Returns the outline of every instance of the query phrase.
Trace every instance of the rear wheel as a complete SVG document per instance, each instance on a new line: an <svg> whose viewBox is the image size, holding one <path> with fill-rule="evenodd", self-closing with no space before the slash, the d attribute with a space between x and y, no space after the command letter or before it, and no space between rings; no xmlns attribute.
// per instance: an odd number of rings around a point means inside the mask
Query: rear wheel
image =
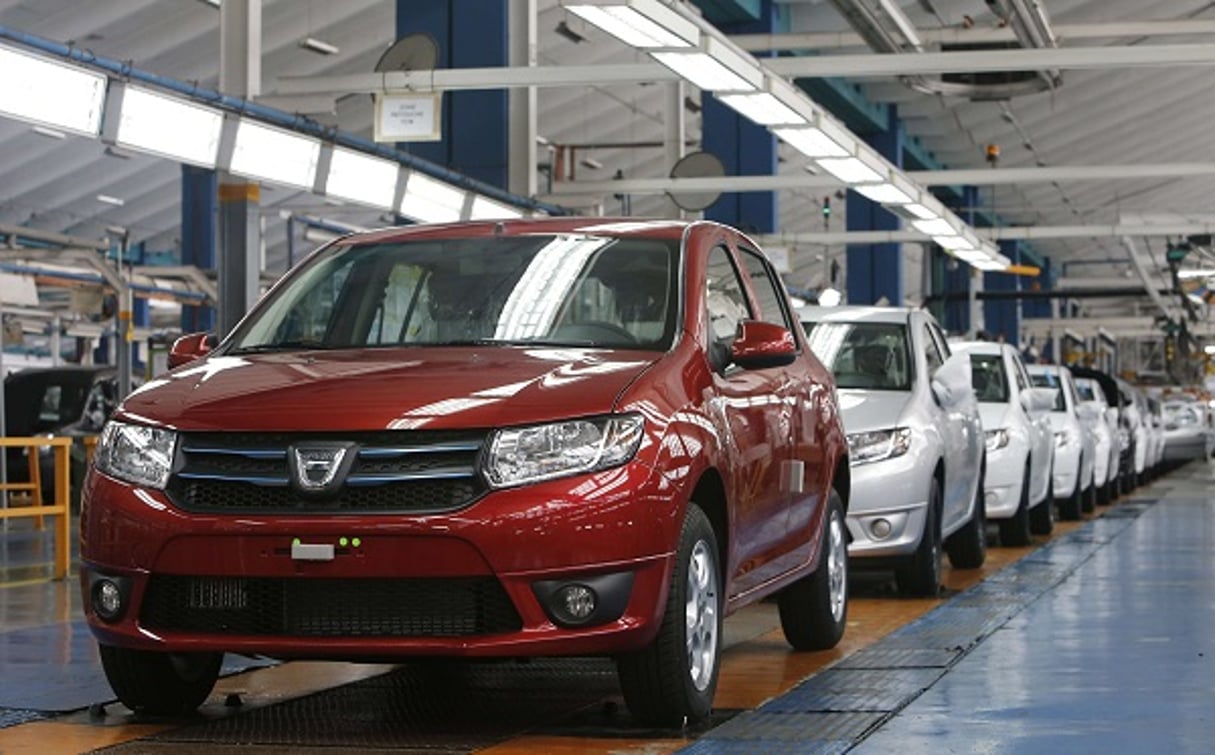
<svg viewBox="0 0 1215 755"><path fill-rule="evenodd" d="M953 533L946 541L945 548L949 556L951 565L956 568L972 569L981 567L985 561L986 553L985 475L985 465L980 471L975 497L972 517L963 527Z"/></svg>
<svg viewBox="0 0 1215 755"><path fill-rule="evenodd" d="M132 649L101 644L99 648L103 669L108 680L119 700L131 710L159 715L180 715L194 711L209 695L218 677L223 657L221 653L194 653L178 654Z"/></svg>
<svg viewBox="0 0 1215 755"><path fill-rule="evenodd" d="M790 645L798 650L822 650L834 647L844 635L847 613L848 564L845 518L842 501L838 493L832 488L823 528L820 564L814 572L782 590L777 600L783 633Z"/></svg>
<svg viewBox="0 0 1215 755"><path fill-rule="evenodd" d="M942 495L939 478L934 476L931 483L925 517L925 523L920 542L915 552L904 561L895 571L896 584L900 593L908 596L923 597L936 597L940 591L942 549L940 517L942 502Z"/></svg>
<svg viewBox="0 0 1215 755"><path fill-rule="evenodd" d="M1017 547L1027 546L1031 543L1030 482L1030 468L1028 462L1023 475L1023 480L1018 508L1012 518L998 521L1001 545Z"/></svg>
<svg viewBox="0 0 1215 755"><path fill-rule="evenodd" d="M617 658L618 674L625 700L635 719L643 725L678 727L709 716L718 678L722 616L721 582L717 542L711 524L701 509L690 503L682 528L668 600L659 632L649 647Z"/></svg>

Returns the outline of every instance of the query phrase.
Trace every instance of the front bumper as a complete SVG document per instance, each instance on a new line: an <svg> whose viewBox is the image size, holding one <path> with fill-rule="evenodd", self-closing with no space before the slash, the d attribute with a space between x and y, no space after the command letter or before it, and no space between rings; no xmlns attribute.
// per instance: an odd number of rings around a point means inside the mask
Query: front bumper
<svg viewBox="0 0 1215 755"><path fill-rule="evenodd" d="M1076 492L1076 487L1080 481L1080 463L1081 445L1077 442L1070 442L1061 447L1056 447L1052 482L1053 488L1053 495L1057 498L1068 498Z"/></svg>
<svg viewBox="0 0 1215 755"><path fill-rule="evenodd" d="M657 632L668 590L682 509L663 475L637 462L613 470L508 490L493 491L465 509L441 515L206 515L183 512L159 492L143 490L90 471L83 499L81 580L86 617L95 636L103 643L140 649L178 652L221 651L284 658L389 659L413 656L492 656L606 654L643 648ZM446 607L444 592L464 590L470 583L490 592L512 617L483 633L445 625L440 614L419 633L384 633L382 603L424 593L421 604ZM612 585L622 605L610 619L586 626L559 626L541 597L556 584L571 581ZM119 579L127 591L125 610L116 620L105 621L93 610L90 586L99 576ZM266 593L287 605L308 606L296 617L265 625L245 616ZM159 610L166 583L174 583L176 614ZM402 585L423 585L430 591L396 593ZM597 491L594 500L574 492L578 485ZM350 597L356 595L389 595L388 600ZM314 561L304 552L328 554ZM144 604L153 592L158 602Z"/></svg>
<svg viewBox="0 0 1215 755"><path fill-rule="evenodd" d="M900 457L856 466L851 469L851 499L846 522L851 538L848 550L850 556L863 558L900 556L912 554L920 542L926 520L927 498L933 467L929 461L912 452Z"/></svg>
<svg viewBox="0 0 1215 755"><path fill-rule="evenodd" d="M985 491L985 516L990 519L1007 519L1015 515L1019 507L1025 478L1024 474L1026 451L1010 445L988 453L984 485Z"/></svg>

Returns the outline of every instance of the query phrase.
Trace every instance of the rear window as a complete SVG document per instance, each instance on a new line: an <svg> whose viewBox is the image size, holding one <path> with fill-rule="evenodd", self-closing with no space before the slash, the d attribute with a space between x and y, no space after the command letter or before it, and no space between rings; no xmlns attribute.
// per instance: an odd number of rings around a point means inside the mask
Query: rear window
<svg viewBox="0 0 1215 755"><path fill-rule="evenodd" d="M978 354L971 354L972 384L978 401L990 403L1007 403L1009 399L1009 385L1004 368L1002 355Z"/></svg>
<svg viewBox="0 0 1215 755"><path fill-rule="evenodd" d="M911 391L912 373L906 326L900 324L825 322L805 324L810 347L817 357L835 373L837 387L901 391Z"/></svg>
<svg viewBox="0 0 1215 755"><path fill-rule="evenodd" d="M1088 381L1081 380L1076 382L1077 393L1082 401L1093 401L1098 400L1092 384Z"/></svg>

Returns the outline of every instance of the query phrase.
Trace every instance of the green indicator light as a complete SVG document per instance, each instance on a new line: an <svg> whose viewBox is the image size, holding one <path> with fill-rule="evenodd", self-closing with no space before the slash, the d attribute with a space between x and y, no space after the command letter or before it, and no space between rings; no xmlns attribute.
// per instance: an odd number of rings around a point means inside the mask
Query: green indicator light
<svg viewBox="0 0 1215 755"><path fill-rule="evenodd" d="M341 537L339 540L339 545L342 547L346 547L348 544L348 539L345 537Z"/></svg>
<svg viewBox="0 0 1215 755"><path fill-rule="evenodd" d="M353 547L357 548L361 546L361 539L356 537L357 538L353 538L352 543Z"/></svg>
<svg viewBox="0 0 1215 755"><path fill-rule="evenodd" d="M300 545L302 541L298 537L293 539L292 544L295 545Z"/></svg>

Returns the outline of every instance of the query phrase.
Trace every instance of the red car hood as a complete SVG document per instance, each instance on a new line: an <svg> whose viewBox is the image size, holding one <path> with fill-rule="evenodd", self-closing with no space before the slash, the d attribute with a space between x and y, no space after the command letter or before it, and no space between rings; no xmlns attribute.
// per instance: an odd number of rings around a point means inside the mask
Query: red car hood
<svg viewBox="0 0 1215 755"><path fill-rule="evenodd" d="M268 431L478 428L530 423L609 412L621 390L661 356L652 352L500 347L391 349L211 357L147 383L124 402L118 416L187 430Z"/></svg>

